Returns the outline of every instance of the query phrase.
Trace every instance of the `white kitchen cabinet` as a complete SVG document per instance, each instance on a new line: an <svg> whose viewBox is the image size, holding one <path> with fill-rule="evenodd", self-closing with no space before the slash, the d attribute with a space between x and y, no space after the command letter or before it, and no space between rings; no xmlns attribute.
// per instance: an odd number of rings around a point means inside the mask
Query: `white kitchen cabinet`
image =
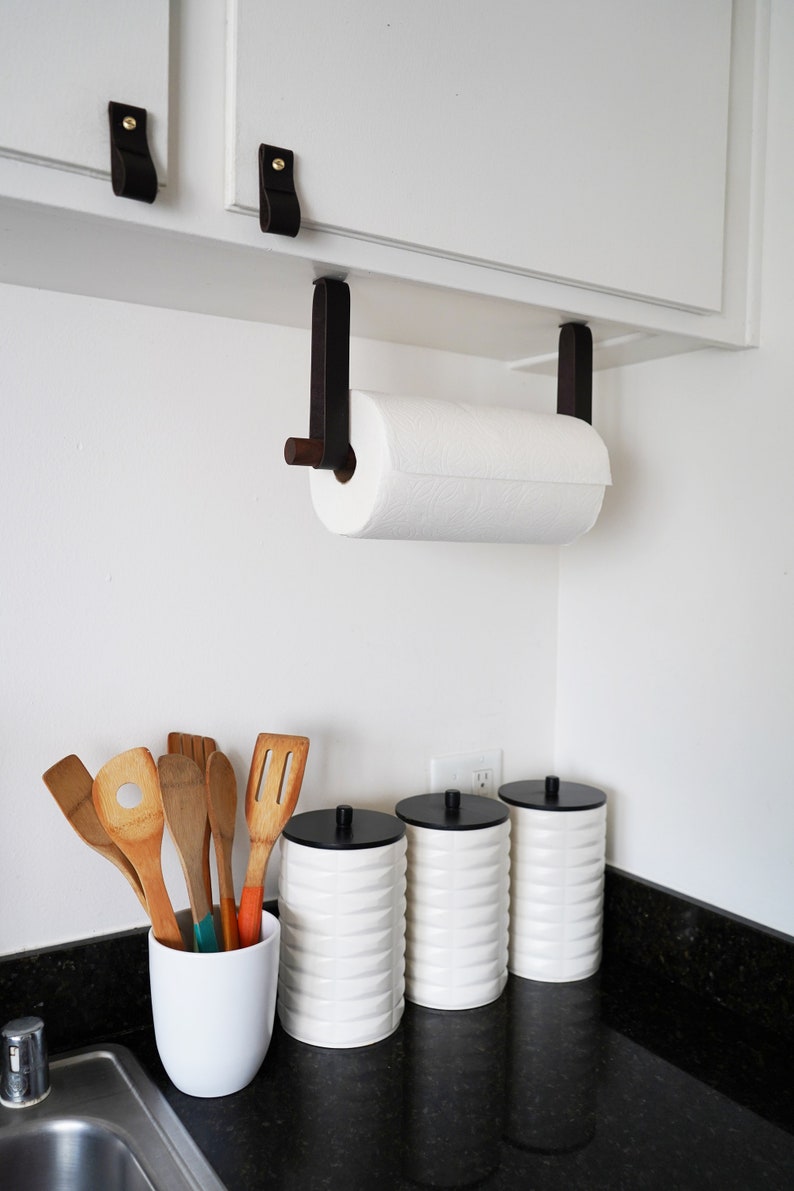
<svg viewBox="0 0 794 1191"><path fill-rule="evenodd" d="M0 45L3 49L0 76L0 154L9 158L106 180L111 176L107 105L110 100L147 109L147 139L160 184L165 184L167 169L169 76L169 0L69 0L69 4L47 0L2 0L0 7Z"/></svg>
<svg viewBox="0 0 794 1191"><path fill-rule="evenodd" d="M730 0L438 0L352 0L338 6L316 0L231 0L229 205L242 211L257 209L256 150L262 140L295 151L298 190L307 227L691 309L718 311L722 304L733 7Z"/></svg>
<svg viewBox="0 0 794 1191"><path fill-rule="evenodd" d="M592 327L596 368L711 346L745 347L757 341L769 0L348 0L336 6L313 0L214 0L169 4L168 0L78 0L66 6L39 0L3 0L0 11L4 65L0 82L0 282L305 327L310 321L312 279L328 273L351 282L353 335L489 356L517 368L554 372L559 323L578 319ZM152 205L115 198L110 187L107 102L112 99L148 109L152 153L162 187L171 148L169 183ZM294 150L303 223L296 239L260 233L258 218L258 148L264 142Z"/></svg>

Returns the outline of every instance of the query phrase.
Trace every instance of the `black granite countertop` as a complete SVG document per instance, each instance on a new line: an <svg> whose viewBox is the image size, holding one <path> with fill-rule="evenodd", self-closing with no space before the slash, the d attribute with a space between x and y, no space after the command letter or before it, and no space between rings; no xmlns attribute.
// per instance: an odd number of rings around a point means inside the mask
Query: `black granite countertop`
<svg viewBox="0 0 794 1191"><path fill-rule="evenodd" d="M792 1048L730 1013L627 965L611 965L589 981L555 986L511 977L504 995L489 1007L448 1013L407 1005L402 1025L390 1039L370 1047L335 1052L293 1041L277 1024L269 1053L255 1081L241 1093L221 1099L201 1100L178 1093L161 1068L150 1031L141 1030L123 1039L141 1059L230 1191L320 1191L403 1191L420 1186L451 1187L481 1186L492 1191L598 1189L613 1191L785 1188L794 1186L794 1099L792 1095Z"/></svg>
<svg viewBox="0 0 794 1191"><path fill-rule="evenodd" d="M120 1042L136 1053L230 1191L406 1191L420 1187L481 1187L496 1191L656 1191L794 1189L794 942L620 873L607 872L603 963L598 975L576 984L545 984L511 977L502 996L492 1005L461 1012L428 1010L409 1004L394 1036L372 1047L337 1051L308 1046L288 1037L277 1021L270 1049L253 1084L233 1096L205 1101L184 1095L171 1084L158 1059L151 1023L145 933L138 930L0 960L0 1015L3 1021L33 1011L45 1018L52 1054L89 1044Z"/></svg>

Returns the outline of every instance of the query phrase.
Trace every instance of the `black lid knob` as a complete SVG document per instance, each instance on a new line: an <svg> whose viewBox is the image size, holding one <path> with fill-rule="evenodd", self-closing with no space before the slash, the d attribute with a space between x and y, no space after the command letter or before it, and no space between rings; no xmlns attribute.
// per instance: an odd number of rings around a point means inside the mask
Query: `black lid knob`
<svg viewBox="0 0 794 1191"><path fill-rule="evenodd" d="M544 787L546 800L555 800L559 797L560 781L559 776L550 775L545 777L545 783Z"/></svg>
<svg viewBox="0 0 794 1191"><path fill-rule="evenodd" d="M336 825L338 830L350 830L352 826L353 814L353 809L351 805L341 804L336 807Z"/></svg>
<svg viewBox="0 0 794 1191"><path fill-rule="evenodd" d="M444 799L445 803L445 807L447 811L459 811L461 802L461 794L459 790L450 789L445 791Z"/></svg>

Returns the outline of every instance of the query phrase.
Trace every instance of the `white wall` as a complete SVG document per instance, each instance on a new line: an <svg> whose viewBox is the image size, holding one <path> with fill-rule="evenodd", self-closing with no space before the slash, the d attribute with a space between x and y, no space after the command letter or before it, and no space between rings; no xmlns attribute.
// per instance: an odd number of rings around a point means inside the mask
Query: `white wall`
<svg viewBox="0 0 794 1191"><path fill-rule="evenodd" d="M309 340L305 332L0 286L0 396L3 431L0 447L0 824L0 954L124 928L143 921L138 904L119 872L79 841L41 782L41 773L64 755L75 751L93 773L120 750L144 744L158 757L170 729L214 735L233 761L242 793L257 732L305 732L313 741L299 810L345 802L390 809L399 798L428 790L426 764L431 755L487 747L504 748L506 780L547 770L552 760L558 551L537 547L347 541L328 534L311 513L307 473L283 464L283 441L308 427ZM554 386L469 357L353 341L350 378L355 386L548 408ZM167 878L176 902L187 903L174 857L167 854ZM237 864L240 881L247 851L241 825ZM267 892L276 890L273 865Z"/></svg>
<svg viewBox="0 0 794 1191"><path fill-rule="evenodd" d="M566 549L346 541L329 536L312 516L305 478L280 460L283 438L303 431L307 419L308 339L298 331L0 287L0 701L0 954L140 924L138 905L119 874L77 840L39 780L43 770L74 750L93 771L120 749L144 743L158 755L170 728L214 734L232 759L242 786L257 731L303 731L313 739L301 808L350 802L390 808L399 797L426 789L426 760L435 753L494 746L505 749L505 780L557 771L610 792L610 860L623 869L794 935L794 495L791 327L794 323L794 4L774 3L761 349L746 353L705 352L598 375L594 421L610 448L615 482L595 531ZM552 386L485 361L359 341L353 345L353 384L551 409ZM168 882L183 905L177 866L168 857Z"/></svg>
<svg viewBox="0 0 794 1191"><path fill-rule="evenodd" d="M610 790L611 857L621 868L794 935L794 252L794 75L794 4L773 5L763 298L762 348L737 355L708 351L600 376L593 419L609 445L615 481L596 529L574 551L561 553L559 692L557 716L557 767L568 776L582 775Z"/></svg>

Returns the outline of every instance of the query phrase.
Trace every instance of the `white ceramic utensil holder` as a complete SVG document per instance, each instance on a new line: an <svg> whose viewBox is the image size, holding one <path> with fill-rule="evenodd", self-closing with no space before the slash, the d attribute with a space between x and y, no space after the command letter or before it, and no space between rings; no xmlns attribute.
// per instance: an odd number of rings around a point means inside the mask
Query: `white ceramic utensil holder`
<svg viewBox="0 0 794 1191"><path fill-rule="evenodd" d="M260 941L247 948L209 953L173 949L157 941L150 929L148 937L150 984L156 1045L165 1070L178 1089L194 1097L211 1098L229 1095L242 1089L254 1079L269 1049L274 1024L279 958L280 923L274 915L263 911ZM182 934L189 946L194 941L190 910L177 915ZM220 937L220 920L215 923Z"/></svg>
<svg viewBox="0 0 794 1191"><path fill-rule="evenodd" d="M558 778L548 777L543 781L512 782L500 788L498 797L510 805L511 826L511 871L509 969L514 975L540 981L563 982L585 979L598 969L601 959L606 823L606 794L601 790L576 783L560 783Z"/></svg>
<svg viewBox="0 0 794 1191"><path fill-rule="evenodd" d="M404 1009L406 845L403 823L390 814L341 806L333 810L313 811L292 817L281 838L281 864L279 882L279 914L282 930L278 1007L279 1020L287 1033L303 1042L332 1049L365 1046L387 1038L399 1025Z"/></svg>
<svg viewBox="0 0 794 1191"><path fill-rule="evenodd" d="M407 798L396 805L396 814L407 823L406 996L409 1001L430 1008L461 1011L490 1003L501 995L508 978L509 845L510 821L508 808L494 799L450 791Z"/></svg>

